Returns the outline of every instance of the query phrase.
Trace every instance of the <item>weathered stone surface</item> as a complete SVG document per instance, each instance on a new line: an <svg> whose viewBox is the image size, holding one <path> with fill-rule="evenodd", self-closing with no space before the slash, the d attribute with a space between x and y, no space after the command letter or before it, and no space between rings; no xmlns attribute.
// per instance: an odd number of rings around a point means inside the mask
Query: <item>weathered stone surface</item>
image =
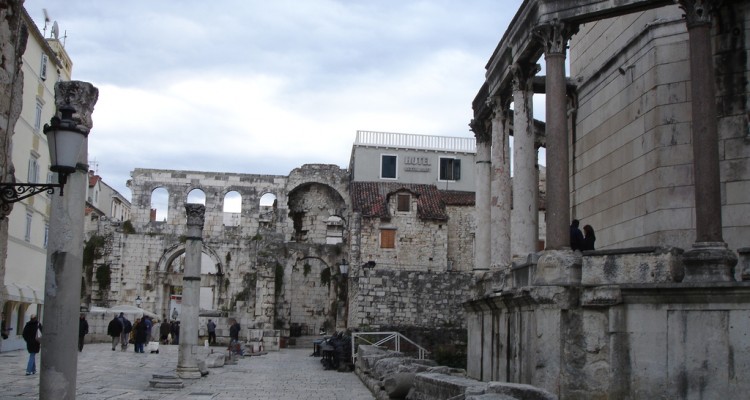
<svg viewBox="0 0 750 400"><path fill-rule="evenodd" d="M557 396L544 390L531 385L523 384L500 382L490 382L486 389L485 393L492 393L509 396L508 397L526 400L557 400Z"/></svg>
<svg viewBox="0 0 750 400"><path fill-rule="evenodd" d="M393 373L383 379L383 389L391 399L403 399L409 392L412 388L414 383L415 373L403 372L405 373Z"/></svg>
<svg viewBox="0 0 750 400"><path fill-rule="evenodd" d="M205 363L207 368L214 368L223 367L225 362L225 353L221 352L209 354L206 358Z"/></svg>
<svg viewBox="0 0 750 400"><path fill-rule="evenodd" d="M437 373L421 373L416 375L414 382L414 389L407 398L411 400L429 400L450 399L464 394L468 388L475 387L486 387L487 384L472 379Z"/></svg>
<svg viewBox="0 0 750 400"><path fill-rule="evenodd" d="M533 279L533 285L578 285L581 281L581 272L582 258L580 252L567 250L548 250L543 252L538 261L536 269L536 273Z"/></svg>
<svg viewBox="0 0 750 400"><path fill-rule="evenodd" d="M438 365L432 360L420 360L409 357L405 357L397 353L397 357L390 357L378 359L375 363L371 371L375 376L385 377L398 371L407 372L405 371L415 372L419 370L426 370L430 367L435 367Z"/></svg>
<svg viewBox="0 0 750 400"><path fill-rule="evenodd" d="M596 286L614 284L653 283L680 282L684 273L681 258L683 251L677 248L645 247L602 251L586 252L583 258L582 279L581 283L586 286L591 285Z"/></svg>

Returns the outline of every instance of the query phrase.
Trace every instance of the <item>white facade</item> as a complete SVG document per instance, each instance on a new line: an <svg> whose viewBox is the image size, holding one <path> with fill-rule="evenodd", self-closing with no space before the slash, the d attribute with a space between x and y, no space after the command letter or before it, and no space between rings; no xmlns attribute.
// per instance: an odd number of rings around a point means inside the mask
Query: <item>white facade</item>
<svg viewBox="0 0 750 400"><path fill-rule="evenodd" d="M49 171L50 159L46 137L42 130L45 123L49 123L56 110L54 86L57 81L70 81L72 64L60 41L53 38L44 38L25 10L24 21L30 33L23 58L23 72L24 86L21 116L17 122L12 140L12 161L15 168L15 180L19 183L39 183L56 182L57 178ZM36 195L15 203L13 210L8 217L8 236L5 276L3 319L6 329L10 329L8 339L1 342L0 350L5 351L26 347L20 335L24 324L28 321L31 314L40 314L43 305L48 226L51 196L45 193Z"/></svg>

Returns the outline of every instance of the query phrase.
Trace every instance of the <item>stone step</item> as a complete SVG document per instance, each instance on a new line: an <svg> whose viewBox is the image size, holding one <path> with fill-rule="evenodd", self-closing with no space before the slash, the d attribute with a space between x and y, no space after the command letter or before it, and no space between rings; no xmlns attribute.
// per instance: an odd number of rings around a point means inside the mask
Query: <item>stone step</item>
<svg viewBox="0 0 750 400"><path fill-rule="evenodd" d="M180 378L174 375L153 374L152 378L153 379L149 380L150 387L154 388L167 389L180 389L184 388L184 384Z"/></svg>

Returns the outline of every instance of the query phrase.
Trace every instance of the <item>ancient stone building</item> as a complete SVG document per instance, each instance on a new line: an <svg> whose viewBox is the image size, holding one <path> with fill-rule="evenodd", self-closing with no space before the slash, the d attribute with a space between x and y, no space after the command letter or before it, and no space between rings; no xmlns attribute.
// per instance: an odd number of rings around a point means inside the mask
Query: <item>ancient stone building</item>
<svg viewBox="0 0 750 400"><path fill-rule="evenodd" d="M492 164L477 173L477 244L478 258L490 270L478 281L473 300L467 302L469 338L468 372L473 378L532 384L555 393L562 399L718 398L743 396L748 390L750 335L750 286L747 281L750 202L750 148L748 144L748 3L739 1L528 1L523 3L487 64L486 80L474 102L477 157ZM540 139L527 122L533 119L530 100L534 93L545 93L546 199L546 251L530 251L539 238L519 221L535 217L532 177L537 162L533 144ZM577 252L569 250L569 224L574 217L596 228L596 251ZM507 123L514 123L514 171L512 203L508 196ZM565 76L565 60L570 57L570 77ZM545 75L540 77L538 63L544 63ZM513 102L513 117L506 112Z"/></svg>

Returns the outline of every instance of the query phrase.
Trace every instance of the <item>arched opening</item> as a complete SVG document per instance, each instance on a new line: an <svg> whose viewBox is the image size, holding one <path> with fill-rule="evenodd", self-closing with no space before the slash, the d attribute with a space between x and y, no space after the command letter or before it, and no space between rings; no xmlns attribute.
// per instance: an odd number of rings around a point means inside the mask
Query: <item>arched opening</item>
<svg viewBox="0 0 750 400"><path fill-rule="evenodd" d="M187 203L192 204L201 204L205 206L206 204L206 196L202 189L192 189L188 194L187 199Z"/></svg>
<svg viewBox="0 0 750 400"><path fill-rule="evenodd" d="M169 193L167 189L162 187L160 187L153 190L151 194L150 211L150 222L164 222L168 221L169 197Z"/></svg>
<svg viewBox="0 0 750 400"><path fill-rule="evenodd" d="M230 191L224 196L223 205L223 225L229 227L240 226L241 221L242 201L242 196L236 191Z"/></svg>
<svg viewBox="0 0 750 400"><path fill-rule="evenodd" d="M215 300L217 289L215 285L217 281L210 276L217 276L220 271L220 267L211 255L204 251L201 254L201 262L200 267L201 279L199 307L200 310L214 310L218 308ZM177 316L181 311L182 287L173 286L171 290L169 310L170 315L176 311ZM185 254L183 248L180 254L173 258L167 267L169 273L183 274L185 267Z"/></svg>
<svg viewBox="0 0 750 400"><path fill-rule="evenodd" d="M259 223L263 225L267 225L271 223L274 219L275 213L277 206L277 198L275 194L270 193L266 193L260 198L259 209Z"/></svg>
<svg viewBox="0 0 750 400"><path fill-rule="evenodd" d="M326 244L336 244L343 243L344 239L344 221L341 217L333 215L329 217L326 221Z"/></svg>

